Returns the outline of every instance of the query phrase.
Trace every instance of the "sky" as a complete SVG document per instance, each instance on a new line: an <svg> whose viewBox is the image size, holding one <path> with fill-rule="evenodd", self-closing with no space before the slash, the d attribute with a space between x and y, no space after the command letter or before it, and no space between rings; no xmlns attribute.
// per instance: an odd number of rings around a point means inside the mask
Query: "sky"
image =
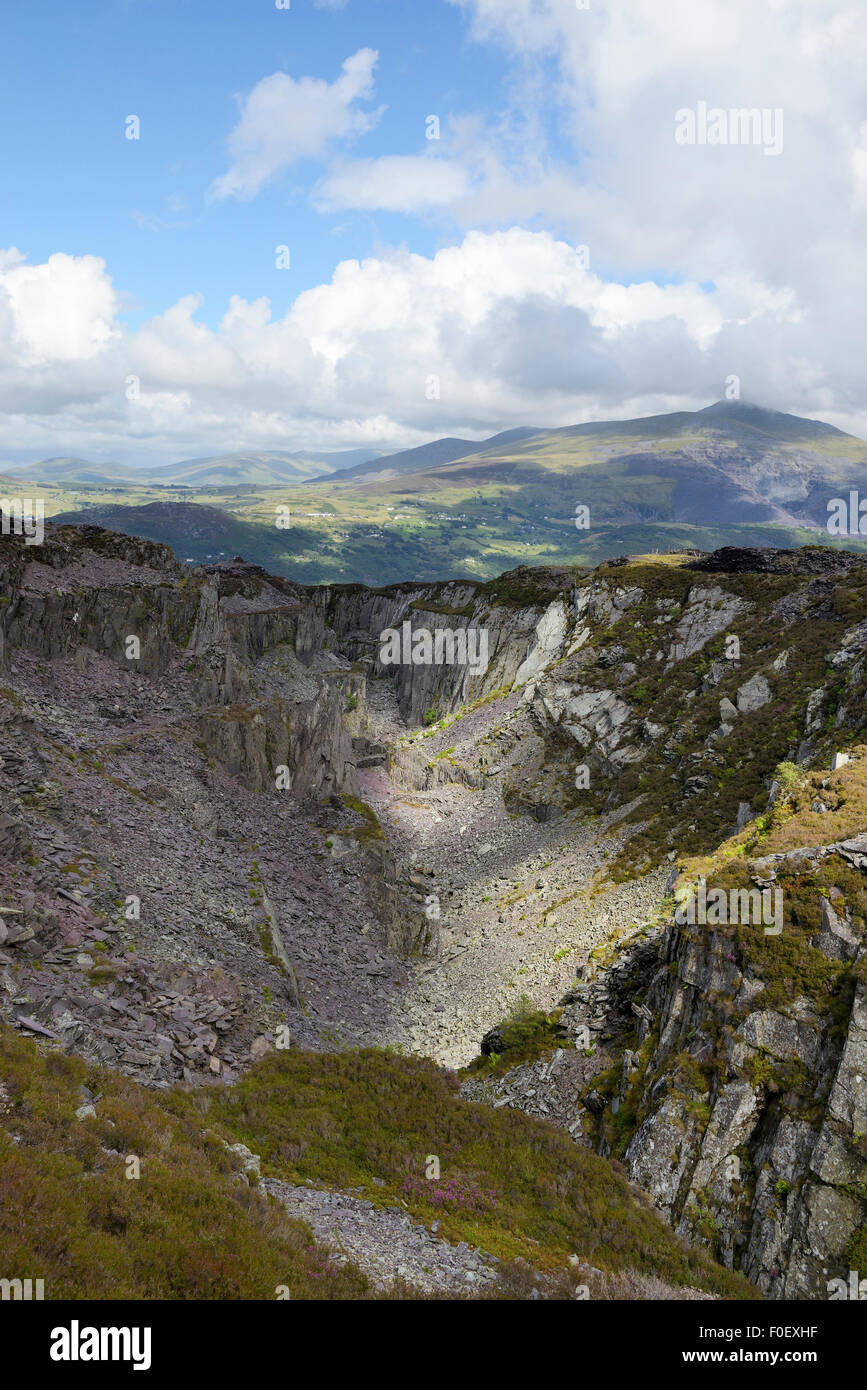
<svg viewBox="0 0 867 1390"><path fill-rule="evenodd" d="M146 465L234 450L402 448L450 433L477 438L518 425L551 426L701 407L729 393L867 435L867 355L863 350L867 281L867 11L830 0L371 0L104 0L77 7L55 1L5 0L0 78L0 468L58 455ZM757 125L729 117L743 108L758 112Z"/></svg>

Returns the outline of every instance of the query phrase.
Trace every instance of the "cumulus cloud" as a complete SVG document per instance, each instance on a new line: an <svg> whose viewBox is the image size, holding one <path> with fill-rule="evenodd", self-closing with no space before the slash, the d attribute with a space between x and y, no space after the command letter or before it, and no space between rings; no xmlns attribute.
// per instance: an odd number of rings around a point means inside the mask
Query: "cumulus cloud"
<svg viewBox="0 0 867 1390"><path fill-rule="evenodd" d="M381 111L368 111L358 104L373 95L373 72L379 54L365 47L345 60L340 75L333 83L310 77L296 79L281 71L259 80L244 102L238 124L228 139L230 168L213 183L209 194L214 200L229 197L252 199L265 183L299 160L318 156L336 141L352 139L374 127Z"/></svg>
<svg viewBox="0 0 867 1390"><path fill-rule="evenodd" d="M74 257L60 253L50 256L45 264L29 265L15 247L0 254L0 349L22 366L93 358L118 334L114 322L117 309L117 301L102 259L92 256Z"/></svg>
<svg viewBox="0 0 867 1390"><path fill-rule="evenodd" d="M64 305L64 351L22 360L21 343L34 355L45 330L46 300L12 293L27 269L39 284L47 269L0 259L0 416L3 455L18 462L44 453L105 451L123 458L152 458L236 447L335 447L373 440L400 448L434 435L466 432L477 436L519 423L562 425L585 419L697 406L721 395L725 376L745 360L775 404L791 408L823 387L809 356L809 332L796 296L736 276L710 290L695 282L615 284L586 268L578 248L547 233L514 228L494 233L473 232L430 258L404 251L338 265L330 282L301 293L282 317L274 319L269 301L233 297L216 329L198 320L199 299L190 294L134 331L123 328L116 317L116 296L104 266L90 258L52 257L55 301ZM776 344L797 345L802 363L787 379L772 366ZM82 275L97 276L86 297L76 291ZM439 399L428 399L429 378L439 378ZM107 317L93 310L98 303L115 308ZM130 376L138 383L133 399L126 394Z"/></svg>
<svg viewBox="0 0 867 1390"><path fill-rule="evenodd" d="M854 6L834 0L811 0L810 6L751 0L632 0L628 6L596 6L579 11L570 0L450 0L465 11L477 39L500 44L515 62L515 82L536 80L543 70L562 139L555 156L542 141L536 145L536 172L528 175L493 153L488 178L457 212L465 225L484 225L491 219L524 218L530 208L560 229L572 230L619 276L650 265L670 274L707 280L747 272L759 283L795 287L802 301L820 308L834 279L840 301L864 290L864 202L863 70L867 56L867 29ZM783 153L771 160L758 145L678 145L674 139L676 111L695 108L700 101L717 108L783 111Z"/></svg>

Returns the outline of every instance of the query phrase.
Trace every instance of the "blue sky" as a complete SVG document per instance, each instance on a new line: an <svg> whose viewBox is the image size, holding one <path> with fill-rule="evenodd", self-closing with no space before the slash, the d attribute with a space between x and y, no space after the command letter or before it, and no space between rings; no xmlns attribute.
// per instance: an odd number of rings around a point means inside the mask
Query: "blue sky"
<svg viewBox="0 0 867 1390"><path fill-rule="evenodd" d="M4 239L38 261L60 248L73 255L89 253L104 257L130 305L124 317L133 325L193 290L204 296L199 318L214 325L224 312L230 295L269 296L277 311L295 294L328 278L338 260L375 254L384 247L405 244L429 256L442 244L443 230L428 220L382 212L319 213L310 206L309 194L322 168L318 159L305 159L250 202L208 201L208 188L225 167L225 140L238 118L238 101L265 75L276 71L335 80L346 57L366 47L378 51L376 96L367 106L385 108L376 126L351 145L357 155L418 154L425 149L425 116L497 108L510 68L501 50L471 41L462 11L446 3L376 0L330 8L299 0L286 12L262 0L90 0L82 7L62 3L9 5L4 14L4 53L0 108L2 127L17 134L4 151L2 205ZM124 120L132 112L141 118L141 139L124 138ZM274 247L290 245L290 274L275 268ZM39 55L39 80L34 82L33 57Z"/></svg>
<svg viewBox="0 0 867 1390"><path fill-rule="evenodd" d="M867 96L867 19L846 0L617 0L436 0L294 0L288 12L267 0L89 0L85 6L5 0L0 65L0 468L58 454L153 464L232 449L407 447L447 433L477 438L524 423L553 426L706 406L737 377L742 397L867 434L867 365L862 346L867 293ZM758 133L711 141L681 135L704 109L755 111ZM127 117L139 117L140 139L124 138ZM440 119L440 140L425 138L429 115ZM290 267L277 267L277 247L289 246Z"/></svg>

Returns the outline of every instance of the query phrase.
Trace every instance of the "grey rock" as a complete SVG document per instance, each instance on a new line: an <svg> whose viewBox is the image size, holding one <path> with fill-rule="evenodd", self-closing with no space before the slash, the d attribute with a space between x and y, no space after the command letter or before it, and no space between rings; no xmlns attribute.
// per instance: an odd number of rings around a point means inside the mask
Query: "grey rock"
<svg viewBox="0 0 867 1390"><path fill-rule="evenodd" d="M737 708L739 713L743 714L753 712L768 703L771 698L771 690L767 679L760 673L756 673L752 678L737 690Z"/></svg>

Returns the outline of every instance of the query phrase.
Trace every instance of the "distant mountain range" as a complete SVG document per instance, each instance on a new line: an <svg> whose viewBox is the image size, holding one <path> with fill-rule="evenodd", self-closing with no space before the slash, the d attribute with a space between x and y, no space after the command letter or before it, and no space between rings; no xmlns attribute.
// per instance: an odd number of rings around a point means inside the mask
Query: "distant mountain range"
<svg viewBox="0 0 867 1390"><path fill-rule="evenodd" d="M115 462L101 464L74 457L54 457L29 465L16 466L8 472L39 482L113 486L119 484L203 487L210 486L297 484L310 481L314 478L353 466L359 467L383 457L383 450L360 448L330 453L305 451L291 452L266 452L250 451L184 460L150 469L138 469Z"/></svg>
<svg viewBox="0 0 867 1390"><path fill-rule="evenodd" d="M497 490L514 511L530 518L571 515L578 502L590 506L593 526L647 522L718 523L825 524L829 483L841 486L865 481L866 443L832 426L739 401L717 403L699 411L673 413L631 420L596 422L547 430L517 427L478 441L447 437L391 454L368 447L331 453L308 451L245 451L185 460L142 471L117 462L99 464L80 458L57 457L6 471L39 482L88 487L162 486L192 489L314 485L325 494L333 488L369 496L390 494L427 496Z"/></svg>
<svg viewBox="0 0 867 1390"><path fill-rule="evenodd" d="M7 474L38 482L55 483L67 481L95 485L120 483L133 484L144 480L144 475L138 470L116 462L100 464L82 458L58 456L39 461L31 465L9 466Z"/></svg>
<svg viewBox="0 0 867 1390"><path fill-rule="evenodd" d="M147 475L150 482L166 484L184 484L190 487L240 485L269 485L285 483L300 484L347 466L363 466L369 461L382 457L381 451L368 449L354 449L331 454L300 451L292 453L276 452L246 452L189 460L156 468Z"/></svg>
<svg viewBox="0 0 867 1390"><path fill-rule="evenodd" d="M200 560L235 552L301 582L342 581L380 585L405 579L490 578L517 564L596 564L611 556L729 545L784 547L834 543L856 548L867 543L856 535L835 538L828 533L829 503L857 489L867 501L867 443L829 425L742 402L719 402L702 410L542 430L519 427L477 442L448 437L388 456L358 449L339 455L241 453L175 463L159 472L162 488L179 488L155 501L136 473L113 464L112 499L93 499L95 467L82 460L50 459L33 473L50 494L52 477L64 477L62 492L48 511L69 521L87 521L169 543L181 558ZM291 523L283 530L276 521L275 499L291 504ZM325 459L347 465L328 473ZM199 489L197 501L187 500L186 487Z"/></svg>
<svg viewBox="0 0 867 1390"><path fill-rule="evenodd" d="M495 435L478 442L454 437L445 437L414 448L383 456L376 460L361 461L328 475L327 481L339 482L353 480L357 483L373 479L386 480L403 474L416 472L475 455L493 448L497 449L537 436L538 430L528 427L519 427Z"/></svg>

